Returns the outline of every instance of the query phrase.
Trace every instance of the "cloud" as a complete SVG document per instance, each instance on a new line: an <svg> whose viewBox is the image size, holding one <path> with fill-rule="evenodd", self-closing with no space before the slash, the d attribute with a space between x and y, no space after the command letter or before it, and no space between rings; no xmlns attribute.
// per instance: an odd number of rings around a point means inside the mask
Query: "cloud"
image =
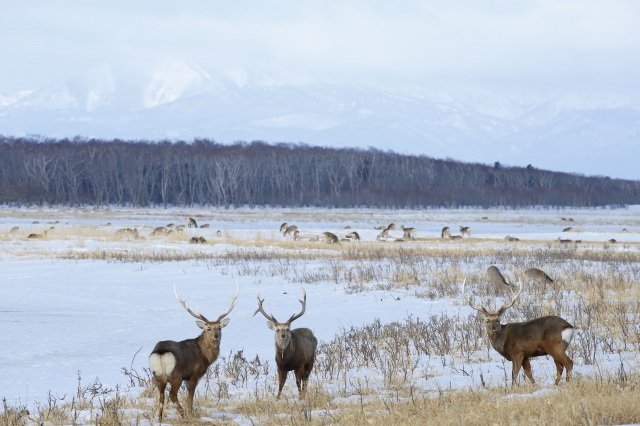
<svg viewBox="0 0 640 426"><path fill-rule="evenodd" d="M640 37L634 37L640 16L640 3L620 0L494 2L452 1L415 1L398 4L360 0L352 1L298 2L290 0L221 2L117 1L106 3L63 1L52 3L41 0L4 5L0 21L0 38L12 43L0 43L0 56L7 59L0 93L28 89L105 63L128 64L130 68L151 69L174 59L201 64L208 69L225 70L243 68L295 81L335 80L386 85L440 85L560 87L574 85L625 88L635 84L635 77L640 71Z"/></svg>

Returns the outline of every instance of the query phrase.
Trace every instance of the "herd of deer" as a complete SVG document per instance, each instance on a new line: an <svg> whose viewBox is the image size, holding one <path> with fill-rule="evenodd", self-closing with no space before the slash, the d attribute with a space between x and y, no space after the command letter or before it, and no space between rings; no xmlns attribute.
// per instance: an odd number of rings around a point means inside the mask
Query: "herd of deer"
<svg viewBox="0 0 640 426"><path fill-rule="evenodd" d="M412 227L399 226L403 234L401 238L392 238L389 232L397 229L393 222L386 226L378 226L373 228L382 232L376 237L376 241L397 241L416 240L416 229ZM329 244L340 244L341 242L360 241L360 235L355 231L351 231L342 238L331 232L324 232L319 236L315 235L306 238L310 241L322 241ZM150 237L165 236L175 233L182 234L186 225L176 225L172 223L165 226L156 227L149 235ZM469 226L459 226L459 234L452 234L450 227L446 226L441 229L441 239L461 240L465 237L471 237L471 230ZM136 228L123 228L116 231L115 236L120 239L126 239L145 240ZM291 236L295 242L302 238L298 226L282 223L280 230L285 238ZM198 225L194 218L188 217L186 228L210 228L209 224ZM28 235L27 239L42 239L47 237L48 229L40 233L32 233ZM192 244L202 244L208 242L203 236L193 237L188 241ZM558 237L557 241L562 244L573 243L581 243L583 240L575 240ZM519 238L508 235L503 239L510 242L519 242ZM19 227L15 226L8 233L14 234L19 231ZM573 227L565 227L562 232L573 232ZM561 218L562 221L574 222L572 218ZM216 230L216 237L222 237L222 231ZM610 239L605 242L611 244L618 242L614 239ZM622 232L629 232L625 227ZM488 216L481 219L487 220ZM55 229L51 226L50 230Z"/></svg>
<svg viewBox="0 0 640 426"><path fill-rule="evenodd" d="M446 226L442 228L441 233L441 238L446 239L444 238L448 238L452 240L459 240L463 239L464 236L470 237L471 236L471 232L470 227L466 226L460 226L459 228L460 232L461 233L456 235L452 234L450 228Z"/></svg>
<svg viewBox="0 0 640 426"><path fill-rule="evenodd" d="M228 316L233 309L239 294L239 286L236 281L236 292L228 309L214 321L209 321L204 315L192 311L179 296L174 286L175 296L186 311L197 319L196 324L203 330L198 337L181 341L161 341L157 343L149 357L149 364L159 392L159 417L162 421L167 384L171 385L169 397L182 417L190 414L193 408L193 399L197 383L219 356L222 330L229 322ZM527 321L502 324L499 319L518 299L523 289L522 280L514 297L495 312L476 306L469 295L465 297L467 304L484 316L488 336L492 347L507 360L512 362L512 386L517 385L517 376L522 366L531 383L535 383L531 370L530 358L546 355L553 357L557 371L554 384L559 384L564 369L566 369L566 381L570 380L574 362L567 356L566 351L574 336L574 327L559 316L544 316ZM305 314L307 294L302 287L303 295L301 312L292 315L286 322L279 322L273 314L267 314L263 307L264 298L257 294L258 306L252 316L261 313L267 320L267 326L275 332L275 354L279 383L276 399L280 398L288 373L293 370L300 399L305 399L308 380L314 364L318 340L309 328L291 329L291 323ZM554 282L545 272L535 268L531 268L524 272L528 278L540 282ZM492 266L486 271L491 282L511 287L497 267ZM178 390L184 381L188 392L187 413L177 399ZM462 294L465 296L466 279L462 287Z"/></svg>
<svg viewBox="0 0 640 426"><path fill-rule="evenodd" d="M203 331L198 337L177 342L173 341L161 341L157 343L149 357L149 364L159 392L159 419L162 420L164 408L166 386L170 384L169 398L176 406L182 418L192 411L194 394L198 382L206 372L209 366L215 362L219 355L222 330L229 323L229 319L225 318L234 308L239 292L238 284L229 309L214 321L209 321L204 315L192 311L187 305L185 300L180 299L174 286L175 296L187 312L197 319L196 323ZM302 310L298 314L294 314L285 322L280 322L271 314L267 314L263 308L263 300L258 292L258 307L252 316L260 312L267 318L267 326L275 332L276 363L279 377L279 389L276 399L279 399L289 371L294 371L300 398L304 400L308 379L314 365L317 339L309 328L291 329L291 323L302 316L306 309L306 293L303 288ZM184 381L188 390L187 413L182 407L177 399L178 390Z"/></svg>

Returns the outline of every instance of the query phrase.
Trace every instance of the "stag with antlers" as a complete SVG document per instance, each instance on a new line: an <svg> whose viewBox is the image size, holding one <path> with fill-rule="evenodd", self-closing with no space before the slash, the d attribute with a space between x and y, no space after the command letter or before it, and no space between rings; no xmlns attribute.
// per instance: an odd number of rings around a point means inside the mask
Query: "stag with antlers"
<svg viewBox="0 0 640 426"><path fill-rule="evenodd" d="M567 356L566 350L571 342L574 334L574 327L560 316L546 316L533 319L525 322L501 324L500 318L518 299L522 291L523 286L521 282L517 293L512 300L506 303L496 312L489 312L486 308L474 306L469 295L466 297L467 303L485 317L488 336L492 347L506 359L512 362L512 385L517 385L517 376L521 367L523 367L525 375L535 384L529 359L536 356L550 355L554 360L557 371L554 384L559 384L564 368L566 368L566 381L570 380L573 365L573 361ZM463 285L463 293L464 295L466 281Z"/></svg>
<svg viewBox="0 0 640 426"><path fill-rule="evenodd" d="M182 382L186 382L188 393L188 414L192 413L194 393L199 380L206 372L208 368L218 357L220 351L221 329L229 323L229 319L225 318L234 308L239 292L239 288L237 283L236 293L232 298L231 306L214 321L210 321L203 315L192 311L187 305L185 300L180 299L174 286L175 296L187 312L197 319L196 323L203 331L197 338L189 339L178 342L172 341L161 341L157 343L149 357L149 364L159 391L160 399L159 419L162 420L165 397L165 391L167 384L171 384L169 395L170 400L175 403L181 416L185 418L185 412L178 401L177 395Z"/></svg>
<svg viewBox="0 0 640 426"><path fill-rule="evenodd" d="M269 328L275 332L276 362L278 370L279 382L279 388L276 400L279 399L289 371L294 371L296 379L296 384L299 391L300 399L304 399L309 376L313 368L317 344L317 340L310 329L304 328L290 329L291 323L302 316L305 312L306 306L306 293L303 288L303 299L299 301L302 305L302 309L300 313L294 314L284 323L279 322L272 314L268 314L264 311L263 306L264 299L260 299L260 293L258 293L258 307L253 316L260 312L268 319L267 324Z"/></svg>

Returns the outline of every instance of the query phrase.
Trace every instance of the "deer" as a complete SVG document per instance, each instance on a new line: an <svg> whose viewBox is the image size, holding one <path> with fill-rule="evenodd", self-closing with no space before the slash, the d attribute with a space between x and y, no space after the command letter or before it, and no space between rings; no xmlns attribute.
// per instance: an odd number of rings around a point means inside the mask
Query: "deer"
<svg viewBox="0 0 640 426"><path fill-rule="evenodd" d="M210 365L214 363L219 356L222 333L222 328L228 325L230 319L226 318L235 306L239 291L239 287L236 280L236 292L228 309L214 321L209 321L204 315L194 312L187 306L186 301L179 297L174 285L175 296L186 311L198 320L196 324L203 331L198 337L177 342L168 340L158 342L149 356L149 365L159 392L159 400L160 404L159 419L162 420L165 400L165 391L167 384L171 385L169 396L170 400L176 404L179 413L184 418L185 412L178 400L177 395L182 382L186 382L188 397L187 416L192 412L195 389L200 379L206 372Z"/></svg>
<svg viewBox="0 0 640 426"><path fill-rule="evenodd" d="M446 226L442 228L441 234L441 238L446 238L450 237L450 228L447 226Z"/></svg>
<svg viewBox="0 0 640 426"><path fill-rule="evenodd" d="M28 239L42 239L47 237L48 230L45 230L41 233L32 233L27 236Z"/></svg>
<svg viewBox="0 0 640 426"><path fill-rule="evenodd" d="M155 228L150 235L153 236L166 235L168 231L166 227L161 226Z"/></svg>
<svg viewBox="0 0 640 426"><path fill-rule="evenodd" d="M323 232L323 241L328 244L340 244L340 240L339 239L336 235L330 232Z"/></svg>
<svg viewBox="0 0 640 426"><path fill-rule="evenodd" d="M298 227L294 225L290 225L292 226L286 226L286 227L283 232L283 236L286 238L290 233L293 236L298 229Z"/></svg>
<svg viewBox="0 0 640 426"><path fill-rule="evenodd" d="M506 241L513 242L519 242L520 240L519 238L510 236L511 235L507 235L505 238Z"/></svg>
<svg viewBox="0 0 640 426"><path fill-rule="evenodd" d="M416 231L414 227L408 228L404 227L404 225L401 225L400 229L403 231L403 238L408 238L412 240L414 240L415 239Z"/></svg>
<svg viewBox="0 0 640 426"><path fill-rule="evenodd" d="M198 226L196 220L193 218L189 217L187 221L187 227L190 228L198 228Z"/></svg>
<svg viewBox="0 0 640 426"><path fill-rule="evenodd" d="M466 235L469 237L471 236L471 232L470 227L466 226L459 226L459 229L462 236Z"/></svg>
<svg viewBox="0 0 640 426"><path fill-rule="evenodd" d="M189 241L190 244L203 244L207 243L207 241L203 236L197 237L193 236Z"/></svg>
<svg viewBox="0 0 640 426"><path fill-rule="evenodd" d="M351 232L345 236L347 239L351 239L355 241L360 241L360 236L357 231L353 231Z"/></svg>
<svg viewBox="0 0 640 426"><path fill-rule="evenodd" d="M472 302L470 296L465 297L470 307L480 312L485 317L487 333L492 347L507 360L512 362L512 386L517 385L517 376L522 366L525 374L534 385L535 383L531 370L530 358L549 354L554 360L557 371L555 378L555 385L559 384L564 369L566 368L566 382L570 380L574 362L567 356L566 351L574 336L574 327L564 319L558 316L546 316L537 318L524 322L501 324L500 318L518 299L522 291L523 285L520 281L519 290L512 300L507 302L496 312L490 312L484 307L477 307ZM462 289L464 295L466 279Z"/></svg>
<svg viewBox="0 0 640 426"><path fill-rule="evenodd" d="M289 371L294 371L300 399L305 399L307 385L309 376L313 368L317 343L317 339L309 328L299 328L291 330L291 323L302 316L306 309L306 293L303 287L303 299L299 301L302 305L301 313L293 314L286 322L281 323L271 314L267 314L263 308L264 298L260 299L260 293L258 293L258 307L253 316L260 312L267 318L267 326L275 332L275 344L276 354L275 358L278 370L279 388L276 399L279 400Z"/></svg>
<svg viewBox="0 0 640 426"><path fill-rule="evenodd" d="M284 232L285 228L286 229L288 225L285 221L285 223L282 223L280 227L280 232Z"/></svg>
<svg viewBox="0 0 640 426"><path fill-rule="evenodd" d="M533 281L537 282L541 284L551 283L555 282L545 272L539 269L535 268L528 268L524 273L526 277Z"/></svg>
<svg viewBox="0 0 640 426"><path fill-rule="evenodd" d="M493 265L492 265L487 269L487 273L490 282L496 285L503 285L511 287L512 285L511 283L507 282L503 275L497 267Z"/></svg>
<svg viewBox="0 0 640 426"><path fill-rule="evenodd" d="M115 236L118 238L127 238L127 239L131 238L138 239L139 237L139 233L137 229L135 228L123 228L116 231Z"/></svg>

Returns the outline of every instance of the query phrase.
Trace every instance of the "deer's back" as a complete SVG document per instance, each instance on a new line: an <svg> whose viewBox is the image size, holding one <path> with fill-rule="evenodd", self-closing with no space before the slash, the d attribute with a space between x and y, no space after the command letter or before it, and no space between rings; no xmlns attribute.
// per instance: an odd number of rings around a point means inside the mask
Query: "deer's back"
<svg viewBox="0 0 640 426"><path fill-rule="evenodd" d="M516 347L520 348L529 356L538 356L547 354L551 347L562 343L563 339L562 332L566 329L572 329L573 327L570 323L558 316L546 316L523 322L506 324L507 337L505 343L505 351L508 351L510 347Z"/></svg>
<svg viewBox="0 0 640 426"><path fill-rule="evenodd" d="M315 351L317 344L317 339L309 328L300 328L292 330L292 338L296 339L296 343L297 349L302 350L305 356L309 357L313 355Z"/></svg>
<svg viewBox="0 0 640 426"><path fill-rule="evenodd" d="M173 353L178 361L184 358L201 356L201 352L198 346L196 339L190 339L179 342L169 340L158 342L151 353L156 353L161 355L168 352Z"/></svg>

